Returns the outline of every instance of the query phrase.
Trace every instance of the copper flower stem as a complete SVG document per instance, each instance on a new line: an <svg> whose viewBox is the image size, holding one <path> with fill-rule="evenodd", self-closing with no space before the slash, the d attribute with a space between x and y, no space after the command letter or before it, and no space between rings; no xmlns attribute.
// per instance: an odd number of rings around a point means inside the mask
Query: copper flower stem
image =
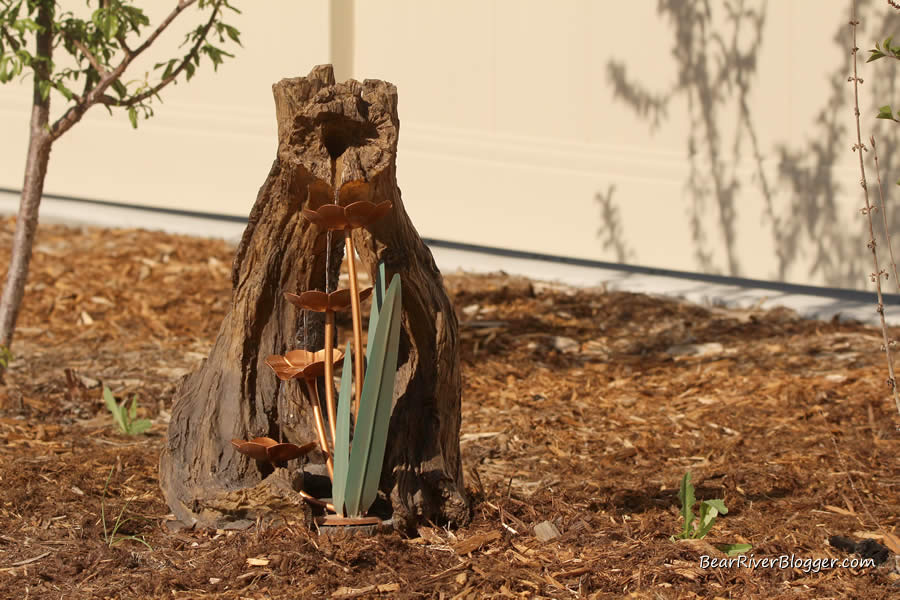
<svg viewBox="0 0 900 600"><path fill-rule="evenodd" d="M353 411L354 416L358 412L363 382L363 365L361 335L361 323L357 276L351 231L349 227L344 229L345 243L347 250L348 265L351 296L351 307L353 327L355 362L355 407Z"/></svg>
<svg viewBox="0 0 900 600"><path fill-rule="evenodd" d="M333 463L331 453L327 440L323 419L316 387L315 379L309 378L305 380L312 405L315 426L320 445L326 456L326 464L330 479L334 480Z"/></svg>
<svg viewBox="0 0 900 600"><path fill-rule="evenodd" d="M336 440L336 413L333 389L334 384L333 365L334 361L333 356L334 316L334 311L330 310L326 310L325 315L325 381L326 403L332 441Z"/></svg>
<svg viewBox="0 0 900 600"><path fill-rule="evenodd" d="M310 503L318 506L323 507L333 512L337 512L336 511L333 504L325 502L314 497L307 492L303 490L299 490L298 494Z"/></svg>

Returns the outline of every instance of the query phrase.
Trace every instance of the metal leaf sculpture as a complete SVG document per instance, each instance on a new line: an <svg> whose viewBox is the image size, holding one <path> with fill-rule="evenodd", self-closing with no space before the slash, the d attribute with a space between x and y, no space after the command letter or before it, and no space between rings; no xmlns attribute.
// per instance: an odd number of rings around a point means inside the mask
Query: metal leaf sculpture
<svg viewBox="0 0 900 600"><path fill-rule="evenodd" d="M334 438L334 477L332 489L332 500L336 514L344 515L344 503L349 462L350 446L350 407L352 400L352 392L351 388L353 375L351 364L350 343L348 342L344 360L338 400L336 428L336 434Z"/></svg>
<svg viewBox="0 0 900 600"><path fill-rule="evenodd" d="M385 296L371 343L370 360L363 385L350 456L344 502L348 517L363 516L374 501L378 490L388 432L399 348L401 304L400 276L395 274ZM376 287L383 286L383 281L376 282Z"/></svg>

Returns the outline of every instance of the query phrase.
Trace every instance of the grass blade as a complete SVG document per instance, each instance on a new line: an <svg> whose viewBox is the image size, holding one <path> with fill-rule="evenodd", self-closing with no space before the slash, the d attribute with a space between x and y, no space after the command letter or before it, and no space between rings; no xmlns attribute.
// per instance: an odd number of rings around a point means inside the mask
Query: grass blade
<svg viewBox="0 0 900 600"><path fill-rule="evenodd" d="M695 502L694 487L691 482L691 473L688 471L683 477L678 495L681 505L681 514L684 520L682 534L678 537L687 538L691 537L692 524L694 519L694 514L691 509Z"/></svg>
<svg viewBox="0 0 900 600"><path fill-rule="evenodd" d="M351 361L350 343L348 342L345 352L338 400L336 424L336 434L334 442L334 476L332 490L333 504L338 514L344 515L344 502L349 463L350 429L350 411L352 399L352 393L351 389L353 373Z"/></svg>

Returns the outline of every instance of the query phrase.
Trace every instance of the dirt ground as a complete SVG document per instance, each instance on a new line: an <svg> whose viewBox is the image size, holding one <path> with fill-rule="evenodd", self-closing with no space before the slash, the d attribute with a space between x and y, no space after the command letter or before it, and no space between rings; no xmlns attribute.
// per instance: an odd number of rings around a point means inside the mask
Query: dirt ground
<svg viewBox="0 0 900 600"><path fill-rule="evenodd" d="M900 463L900 419L889 397L879 331L859 324L802 320L788 310L725 310L635 294L572 289L504 276L445 275L461 324L464 389L461 440L468 486L475 498L473 523L461 529L424 527L414 539L394 534L352 539L321 537L299 525L239 531L170 531L157 479L157 465L178 380L206 357L229 303L231 247L222 242L134 230L75 229L42 225L6 383L0 389L0 598L488 598L900 598ZM810 569L810 565L703 568L702 556L725 557L715 544L749 542L754 559L860 558L828 543L832 535L874 540L892 552L878 567ZM682 530L677 487L687 470L693 475L698 501L722 497L728 509L702 541L671 541ZM105 384L120 398L138 396L141 416L154 420L148 435L120 435L100 396ZM0 265L7 265L13 220L0 221ZM547 521L561 534L540 542L534 527ZM114 535L140 538L109 544L119 513L124 521Z"/></svg>

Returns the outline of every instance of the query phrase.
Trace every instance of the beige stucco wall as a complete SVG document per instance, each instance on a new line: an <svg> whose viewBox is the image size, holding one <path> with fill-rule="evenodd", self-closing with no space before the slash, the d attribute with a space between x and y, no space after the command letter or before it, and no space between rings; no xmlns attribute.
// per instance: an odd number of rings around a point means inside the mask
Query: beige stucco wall
<svg viewBox="0 0 900 600"><path fill-rule="evenodd" d="M654 2L614 3L598 0L369 0L267 1L241 4L245 14L234 21L244 33L245 47L216 74L205 68L190 85L169 90L154 119L133 132L123 115L112 119L98 109L55 147L46 190L60 194L246 216L275 154L275 133L270 84L283 76L303 75L315 64L335 61L339 76L388 79L399 86L401 127L398 173L407 209L423 236L556 255L810 284L865 288L868 271L852 138L851 88L848 84L848 2L746 0L739 16L728 13L726 2ZM26 139L27 89L5 86L0 91L0 187L19 187ZM891 101L892 64L863 66L863 129L881 138L883 177L893 183L900 175L895 124L871 119L875 106ZM898 17L882 2L862 1L860 45L864 50L893 32Z"/></svg>

